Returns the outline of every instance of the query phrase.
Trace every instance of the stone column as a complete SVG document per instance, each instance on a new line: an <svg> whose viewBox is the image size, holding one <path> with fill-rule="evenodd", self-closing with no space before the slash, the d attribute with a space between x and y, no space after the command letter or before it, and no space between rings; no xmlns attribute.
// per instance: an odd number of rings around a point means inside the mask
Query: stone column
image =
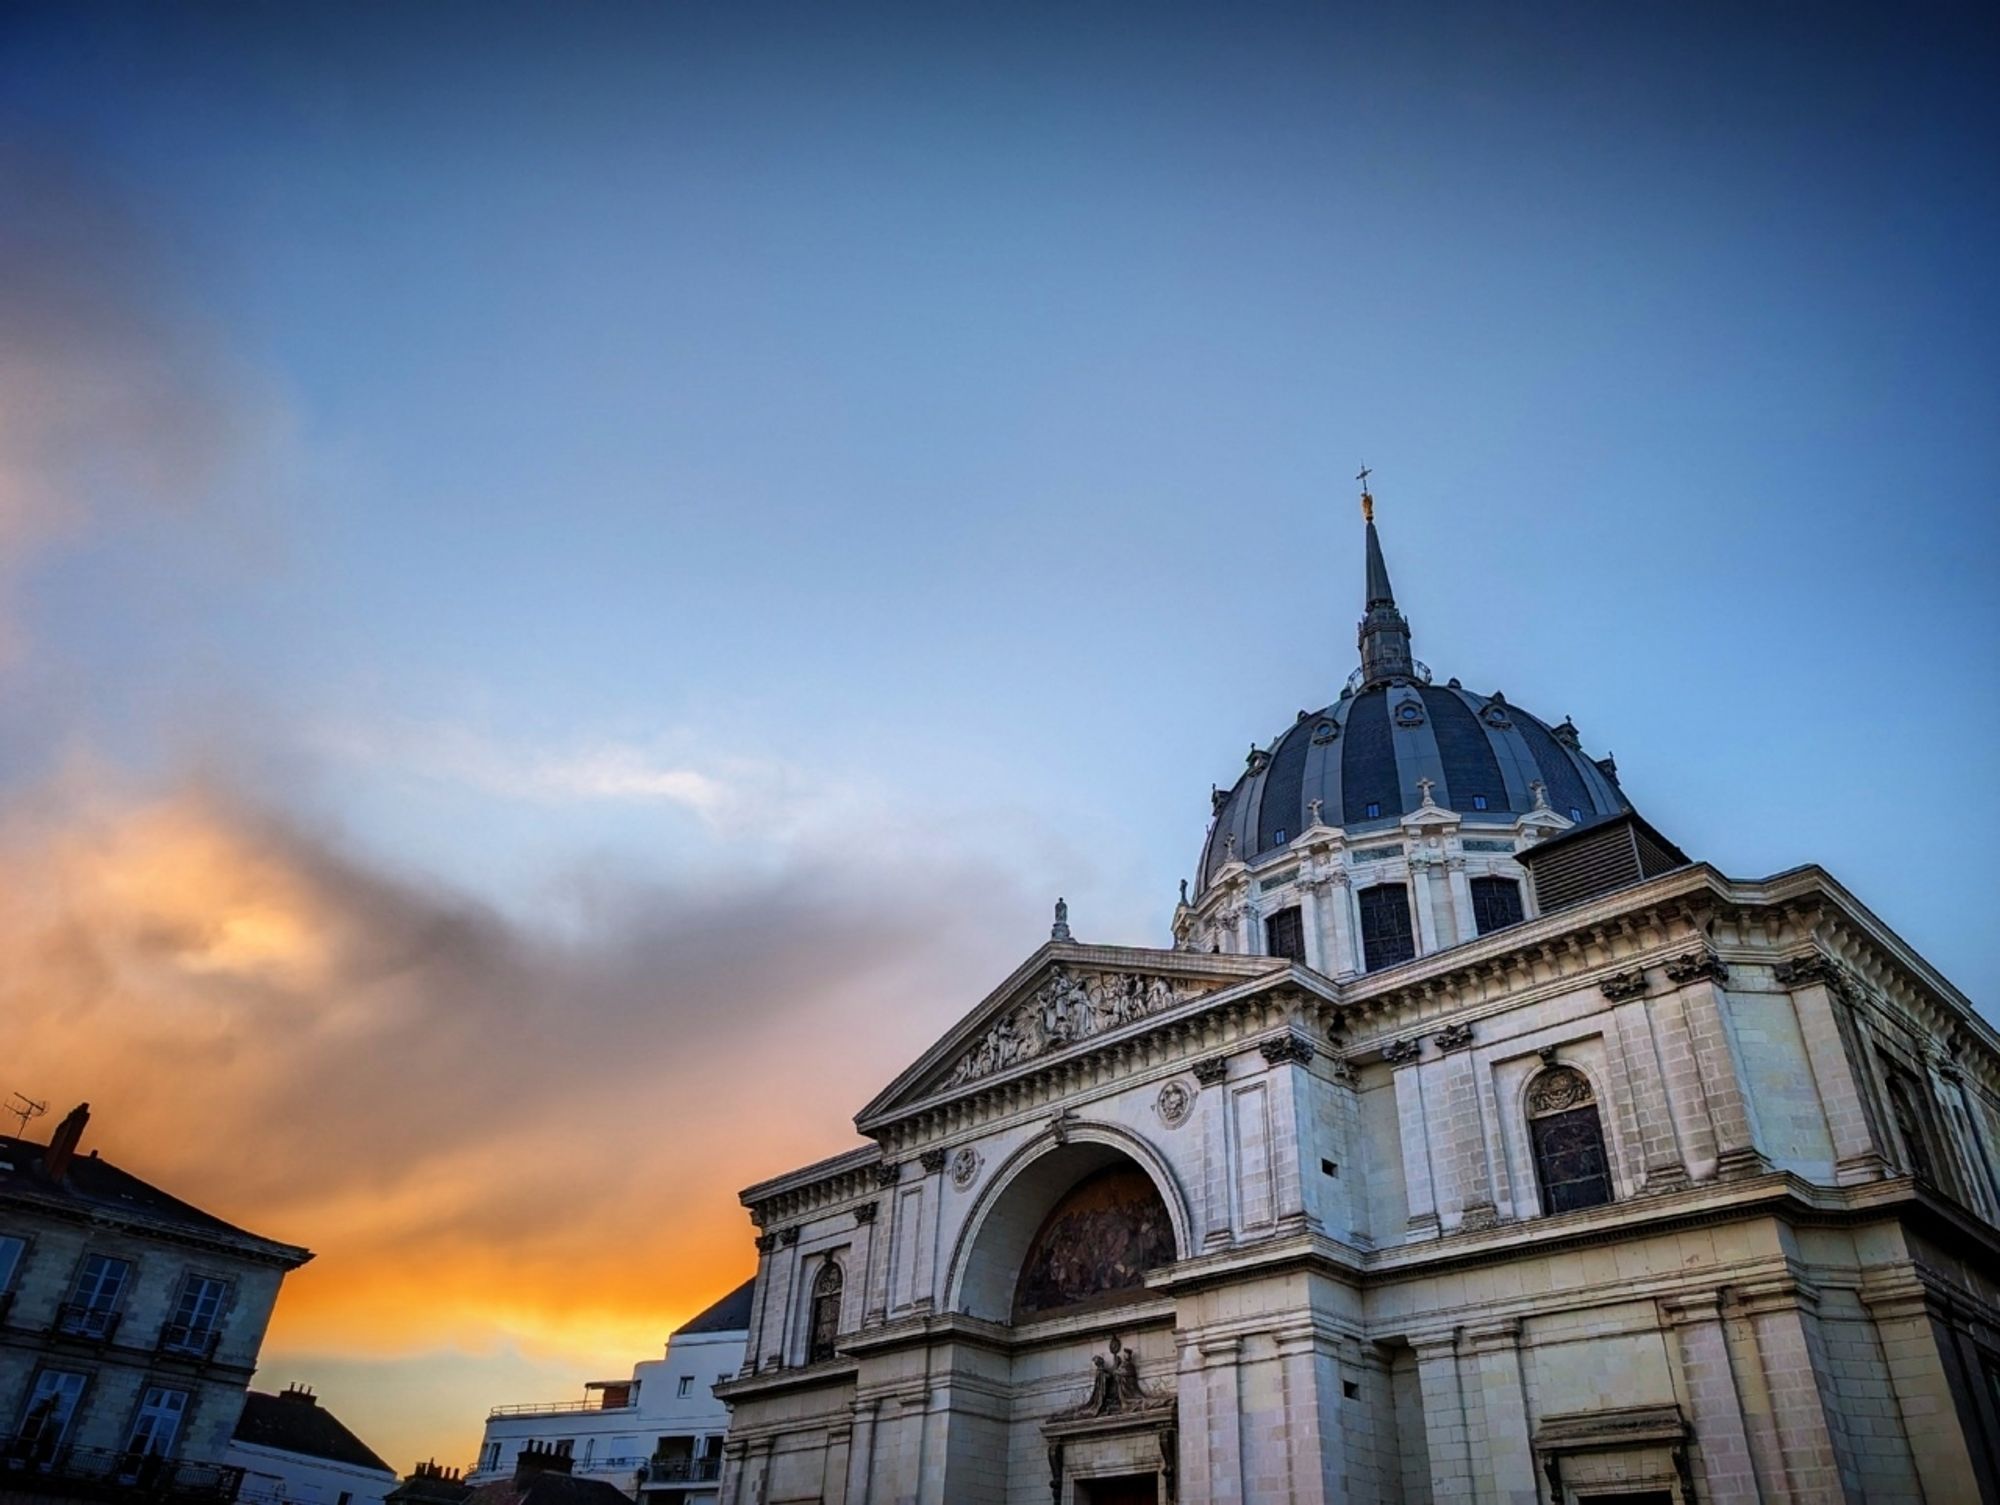
<svg viewBox="0 0 2000 1505"><path fill-rule="evenodd" d="M1712 1502L1753 1501L1760 1497L1741 1402L1733 1375L1718 1293L1697 1292L1662 1303L1662 1315L1676 1333L1682 1386L1690 1412L1695 1456L1704 1482L1703 1500Z"/></svg>
<svg viewBox="0 0 2000 1505"><path fill-rule="evenodd" d="M1325 879L1308 876L1309 863L1300 876L1301 916L1305 953L1304 964L1313 970L1330 974L1331 970L1326 964L1323 917Z"/></svg>
<svg viewBox="0 0 2000 1505"><path fill-rule="evenodd" d="M846 1484L846 1499L857 1503L872 1500L872 1473L875 1433L880 1402L879 1398L853 1400L849 1407L852 1420Z"/></svg>
<svg viewBox="0 0 2000 1505"><path fill-rule="evenodd" d="M1475 1498L1475 1482L1470 1460L1465 1398L1458 1369L1457 1333L1449 1332L1413 1341L1424 1419L1425 1437L1429 1460L1432 1501L1439 1503Z"/></svg>
<svg viewBox="0 0 2000 1505"><path fill-rule="evenodd" d="M776 1233L766 1232L758 1235L754 1243L758 1253L758 1262L753 1291L754 1307L749 1339L739 1373L745 1375L755 1374L760 1367L760 1355L768 1351L766 1335L770 1309L770 1288L774 1284L773 1253L777 1246Z"/></svg>
<svg viewBox="0 0 2000 1505"><path fill-rule="evenodd" d="M1624 1113L1630 1143L1640 1158L1640 1190L1655 1192L1685 1187L1690 1179L1675 1135L1672 1116L1662 1085L1664 1073L1656 1055L1653 1035L1644 1001L1633 1000L1616 1005L1613 1010L1615 1049L1609 1053L1617 1105Z"/></svg>
<svg viewBox="0 0 2000 1505"><path fill-rule="evenodd" d="M1466 1228L1493 1227L1498 1221L1489 1145L1482 1110L1477 1057L1471 1049L1472 1027L1463 1025L1441 1031L1433 1040L1444 1057L1433 1070L1442 1079L1446 1144L1443 1162L1449 1169L1450 1187L1434 1187L1439 1223Z"/></svg>
<svg viewBox="0 0 2000 1505"><path fill-rule="evenodd" d="M1227 1248L1232 1239L1231 1198L1228 1134L1229 1097L1226 1088L1228 1057L1220 1055L1197 1061L1191 1069L1202 1089L1200 1096L1203 1177L1202 1182L1201 1236L1203 1249Z"/></svg>
<svg viewBox="0 0 2000 1505"><path fill-rule="evenodd" d="M1477 936L1477 923L1470 890L1465 857L1461 853L1446 857L1446 872L1454 913L1456 934L1461 942Z"/></svg>
<svg viewBox="0 0 2000 1505"><path fill-rule="evenodd" d="M1841 1474L1834 1425L1821 1393L1813 1343L1806 1327L1811 1315L1805 1308L1815 1298L1794 1280L1778 1279L1732 1289L1733 1309L1745 1318L1753 1334L1781 1467L1780 1477L1765 1480L1767 1497L1812 1502L1837 1501L1847 1498Z"/></svg>
<svg viewBox="0 0 2000 1505"><path fill-rule="evenodd" d="M1824 958L1814 957L1777 967L1781 979L1792 979L1791 997L1814 1082L1827 1121L1835 1155L1835 1179L1842 1185L1882 1179L1892 1173L1884 1136L1857 1070L1860 1048L1848 1003L1835 997L1836 975Z"/></svg>
<svg viewBox="0 0 2000 1505"><path fill-rule="evenodd" d="M1431 1151L1418 1042L1413 1038L1384 1047L1384 1058L1392 1063L1406 1189L1407 1231L1409 1238L1438 1238L1440 1229L1432 1176Z"/></svg>
<svg viewBox="0 0 2000 1505"><path fill-rule="evenodd" d="M1414 906L1418 930L1419 955L1429 955L1441 949L1434 909L1429 859L1419 855L1416 849L1417 842L1413 839L1408 842L1410 853L1407 861L1408 893Z"/></svg>
<svg viewBox="0 0 2000 1505"><path fill-rule="evenodd" d="M1540 1505L1540 1493L1529 1427L1519 1351L1520 1322L1511 1319L1467 1329L1462 1337L1470 1371L1462 1375L1462 1383L1477 1396L1483 1442L1474 1452L1483 1461L1480 1499L1500 1505Z"/></svg>
<svg viewBox="0 0 2000 1505"><path fill-rule="evenodd" d="M1240 1340L1232 1338L1204 1339L1200 1345L1208 1451L1207 1490L1205 1505L1238 1505L1245 1500L1239 1365L1242 1357Z"/></svg>
<svg viewBox="0 0 2000 1505"><path fill-rule="evenodd" d="M1330 1505L1344 1499L1343 1486L1346 1475L1345 1440L1339 1418L1340 1376L1338 1357L1329 1339L1320 1335L1308 1324L1275 1333L1283 1390L1285 1449L1289 1462L1288 1499L1296 1505Z"/></svg>
<svg viewBox="0 0 2000 1505"><path fill-rule="evenodd" d="M1860 1294L1876 1326L1904 1434L1909 1443L1924 1499L1938 1502L1982 1499L1978 1463L1968 1449L1964 1427L1938 1424L1954 1416L1956 1404L1946 1363L1954 1341L1946 1316L1913 1271L1905 1269L1889 1280L1864 1284Z"/></svg>
<svg viewBox="0 0 2000 1505"><path fill-rule="evenodd" d="M1358 974L1361 968L1351 876L1345 865L1336 863L1328 874L1328 910L1332 930L1331 975L1344 978Z"/></svg>
<svg viewBox="0 0 2000 1505"><path fill-rule="evenodd" d="M1314 1044L1300 1035L1289 1034L1264 1042L1260 1050L1268 1065L1272 1115L1271 1143L1268 1148L1273 1199L1273 1214L1280 1234L1322 1227L1321 1219L1306 1207L1302 1163L1305 1137L1301 1134L1299 1097L1307 1085L1303 1073L1316 1054Z"/></svg>
<svg viewBox="0 0 2000 1505"><path fill-rule="evenodd" d="M1770 1162L1760 1150L1752 1100L1742 1078L1740 1053L1736 1050L1726 1015L1726 997L1715 981L1703 979L1682 987L1681 997L1717 1147L1719 1176L1728 1177L1759 1174L1770 1169Z"/></svg>

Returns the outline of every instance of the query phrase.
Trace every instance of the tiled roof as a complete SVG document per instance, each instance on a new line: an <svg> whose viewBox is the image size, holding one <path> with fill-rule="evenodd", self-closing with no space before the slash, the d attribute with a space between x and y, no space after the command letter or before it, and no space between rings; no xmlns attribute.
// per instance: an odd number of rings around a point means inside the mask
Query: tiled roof
<svg viewBox="0 0 2000 1505"><path fill-rule="evenodd" d="M294 1267L312 1258L308 1250L263 1238L178 1199L92 1153L71 1157L61 1182L51 1182L40 1170L47 1145L0 1135L0 1198L15 1198L94 1217L109 1216L142 1229L147 1225L232 1243L248 1254L262 1254Z"/></svg>
<svg viewBox="0 0 2000 1505"><path fill-rule="evenodd" d="M251 1390L246 1393L244 1408L234 1434L237 1441L382 1472L394 1479L394 1470L312 1397L291 1393L277 1395Z"/></svg>
<svg viewBox="0 0 2000 1505"><path fill-rule="evenodd" d="M674 1336L748 1330L751 1310L754 1279L748 1280L674 1331Z"/></svg>

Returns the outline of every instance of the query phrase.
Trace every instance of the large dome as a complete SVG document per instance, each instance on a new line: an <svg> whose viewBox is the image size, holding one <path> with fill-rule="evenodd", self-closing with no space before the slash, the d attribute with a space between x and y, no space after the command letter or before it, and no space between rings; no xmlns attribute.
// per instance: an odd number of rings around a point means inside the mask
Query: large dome
<svg viewBox="0 0 2000 1505"><path fill-rule="evenodd" d="M1422 682L1420 667L1411 674L1362 688L1316 713L1300 712L1295 724L1251 757L1236 786L1215 796L1216 812L1201 859L1199 887L1206 890L1218 870L1232 859L1253 863L1263 854L1283 848L1314 822L1316 801L1320 824L1356 832L1393 827L1423 802L1420 781L1430 779L1433 803L1459 813L1467 827L1489 822L1504 826L1536 807L1536 783L1542 786L1548 808L1572 822L1583 823L1629 808L1609 770L1583 754L1568 720L1555 727L1496 696Z"/></svg>
<svg viewBox="0 0 2000 1505"><path fill-rule="evenodd" d="M1198 872L1198 892L1207 892L1219 871L1234 860L1254 866L1316 824L1359 834L1391 827L1424 804L1426 782L1432 804L1458 813L1463 827L1508 826L1540 804L1567 823L1582 824L1630 808L1617 786L1613 764L1584 756L1572 722L1553 727L1495 694L1484 696L1464 690L1456 680L1439 687L1412 653L1409 626L1396 604L1373 516L1373 498L1364 490L1361 500L1365 522L1365 606L1356 637L1361 662L1338 701L1316 713L1305 712L1267 747L1253 747L1244 773L1227 793L1215 790L1213 818Z"/></svg>

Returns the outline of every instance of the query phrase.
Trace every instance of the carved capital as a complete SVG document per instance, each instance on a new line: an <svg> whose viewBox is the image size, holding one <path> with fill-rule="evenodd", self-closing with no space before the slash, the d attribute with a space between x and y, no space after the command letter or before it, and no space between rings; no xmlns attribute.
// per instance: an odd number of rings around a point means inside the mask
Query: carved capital
<svg viewBox="0 0 2000 1505"><path fill-rule="evenodd" d="M1647 977L1644 968L1636 968L1629 971L1611 975L1601 980L1600 990L1604 997L1612 1001L1621 1001L1645 996L1648 988Z"/></svg>
<svg viewBox="0 0 2000 1505"><path fill-rule="evenodd" d="M854 1210L854 1215L857 1225L867 1225L875 1222L879 1212L879 1203L872 1201L857 1206Z"/></svg>
<svg viewBox="0 0 2000 1505"><path fill-rule="evenodd" d="M1447 1052L1469 1045L1473 1038L1473 1027L1468 1021L1449 1026L1434 1036L1432 1040L1439 1050Z"/></svg>
<svg viewBox="0 0 2000 1505"><path fill-rule="evenodd" d="M1779 962L1773 969L1774 980L1782 987L1791 988L1819 983L1840 998L1851 1001L1858 997L1859 991L1851 974L1831 957L1815 952L1804 956Z"/></svg>
<svg viewBox="0 0 2000 1505"><path fill-rule="evenodd" d="M1705 948L1669 960L1664 964L1663 971L1668 981L1678 986L1707 978L1720 983L1727 980L1727 967L1713 952Z"/></svg>
<svg viewBox="0 0 2000 1505"><path fill-rule="evenodd" d="M762 1233L755 1239L755 1246L759 1254L763 1255L771 1253L777 1247L777 1237L775 1233Z"/></svg>
<svg viewBox="0 0 2000 1505"><path fill-rule="evenodd" d="M1316 1053L1313 1042L1299 1035L1288 1033L1284 1035L1262 1042L1260 1050L1267 1062L1274 1066L1285 1064L1307 1065L1312 1061Z"/></svg>
<svg viewBox="0 0 2000 1505"><path fill-rule="evenodd" d="M1226 1078L1228 1066L1228 1056L1216 1056L1197 1061L1189 1068L1199 1084L1205 1086L1218 1084Z"/></svg>
<svg viewBox="0 0 2000 1505"><path fill-rule="evenodd" d="M936 1174L944 1168L947 1153L941 1148L933 1148L921 1152L919 1158L920 1168L927 1174Z"/></svg>
<svg viewBox="0 0 2000 1505"><path fill-rule="evenodd" d="M801 1231L799 1225L793 1225L780 1231L778 1236L779 1242L782 1246L792 1246L798 1243Z"/></svg>
<svg viewBox="0 0 2000 1505"><path fill-rule="evenodd" d="M1420 1052L1420 1041L1416 1036L1404 1039L1391 1041L1382 1046L1382 1055L1384 1060L1393 1065L1408 1063L1417 1059Z"/></svg>
<svg viewBox="0 0 2000 1505"><path fill-rule="evenodd" d="M874 1167L874 1175L877 1185L881 1187L889 1187L897 1184L901 1175L901 1166L899 1162L886 1161Z"/></svg>

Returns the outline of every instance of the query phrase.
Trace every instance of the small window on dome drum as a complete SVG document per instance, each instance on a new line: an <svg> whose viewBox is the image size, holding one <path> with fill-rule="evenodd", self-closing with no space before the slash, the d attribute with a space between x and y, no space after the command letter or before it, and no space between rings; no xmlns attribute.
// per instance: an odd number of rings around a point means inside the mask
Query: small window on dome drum
<svg viewBox="0 0 2000 1505"><path fill-rule="evenodd" d="M1401 884L1381 884L1362 889L1358 893L1365 970L1370 972L1413 959L1416 953L1414 931L1405 887Z"/></svg>
<svg viewBox="0 0 2000 1505"><path fill-rule="evenodd" d="M1381 807L1379 803L1370 802L1365 806L1366 818L1378 818L1381 813Z"/></svg>
<svg viewBox="0 0 2000 1505"><path fill-rule="evenodd" d="M1477 934L1481 935L1519 923L1524 917L1520 886L1515 880L1497 877L1479 877L1469 881Z"/></svg>
<svg viewBox="0 0 2000 1505"><path fill-rule="evenodd" d="M1299 907L1293 906L1274 912L1265 919L1266 955L1283 957L1303 964L1306 959L1301 911Z"/></svg>

